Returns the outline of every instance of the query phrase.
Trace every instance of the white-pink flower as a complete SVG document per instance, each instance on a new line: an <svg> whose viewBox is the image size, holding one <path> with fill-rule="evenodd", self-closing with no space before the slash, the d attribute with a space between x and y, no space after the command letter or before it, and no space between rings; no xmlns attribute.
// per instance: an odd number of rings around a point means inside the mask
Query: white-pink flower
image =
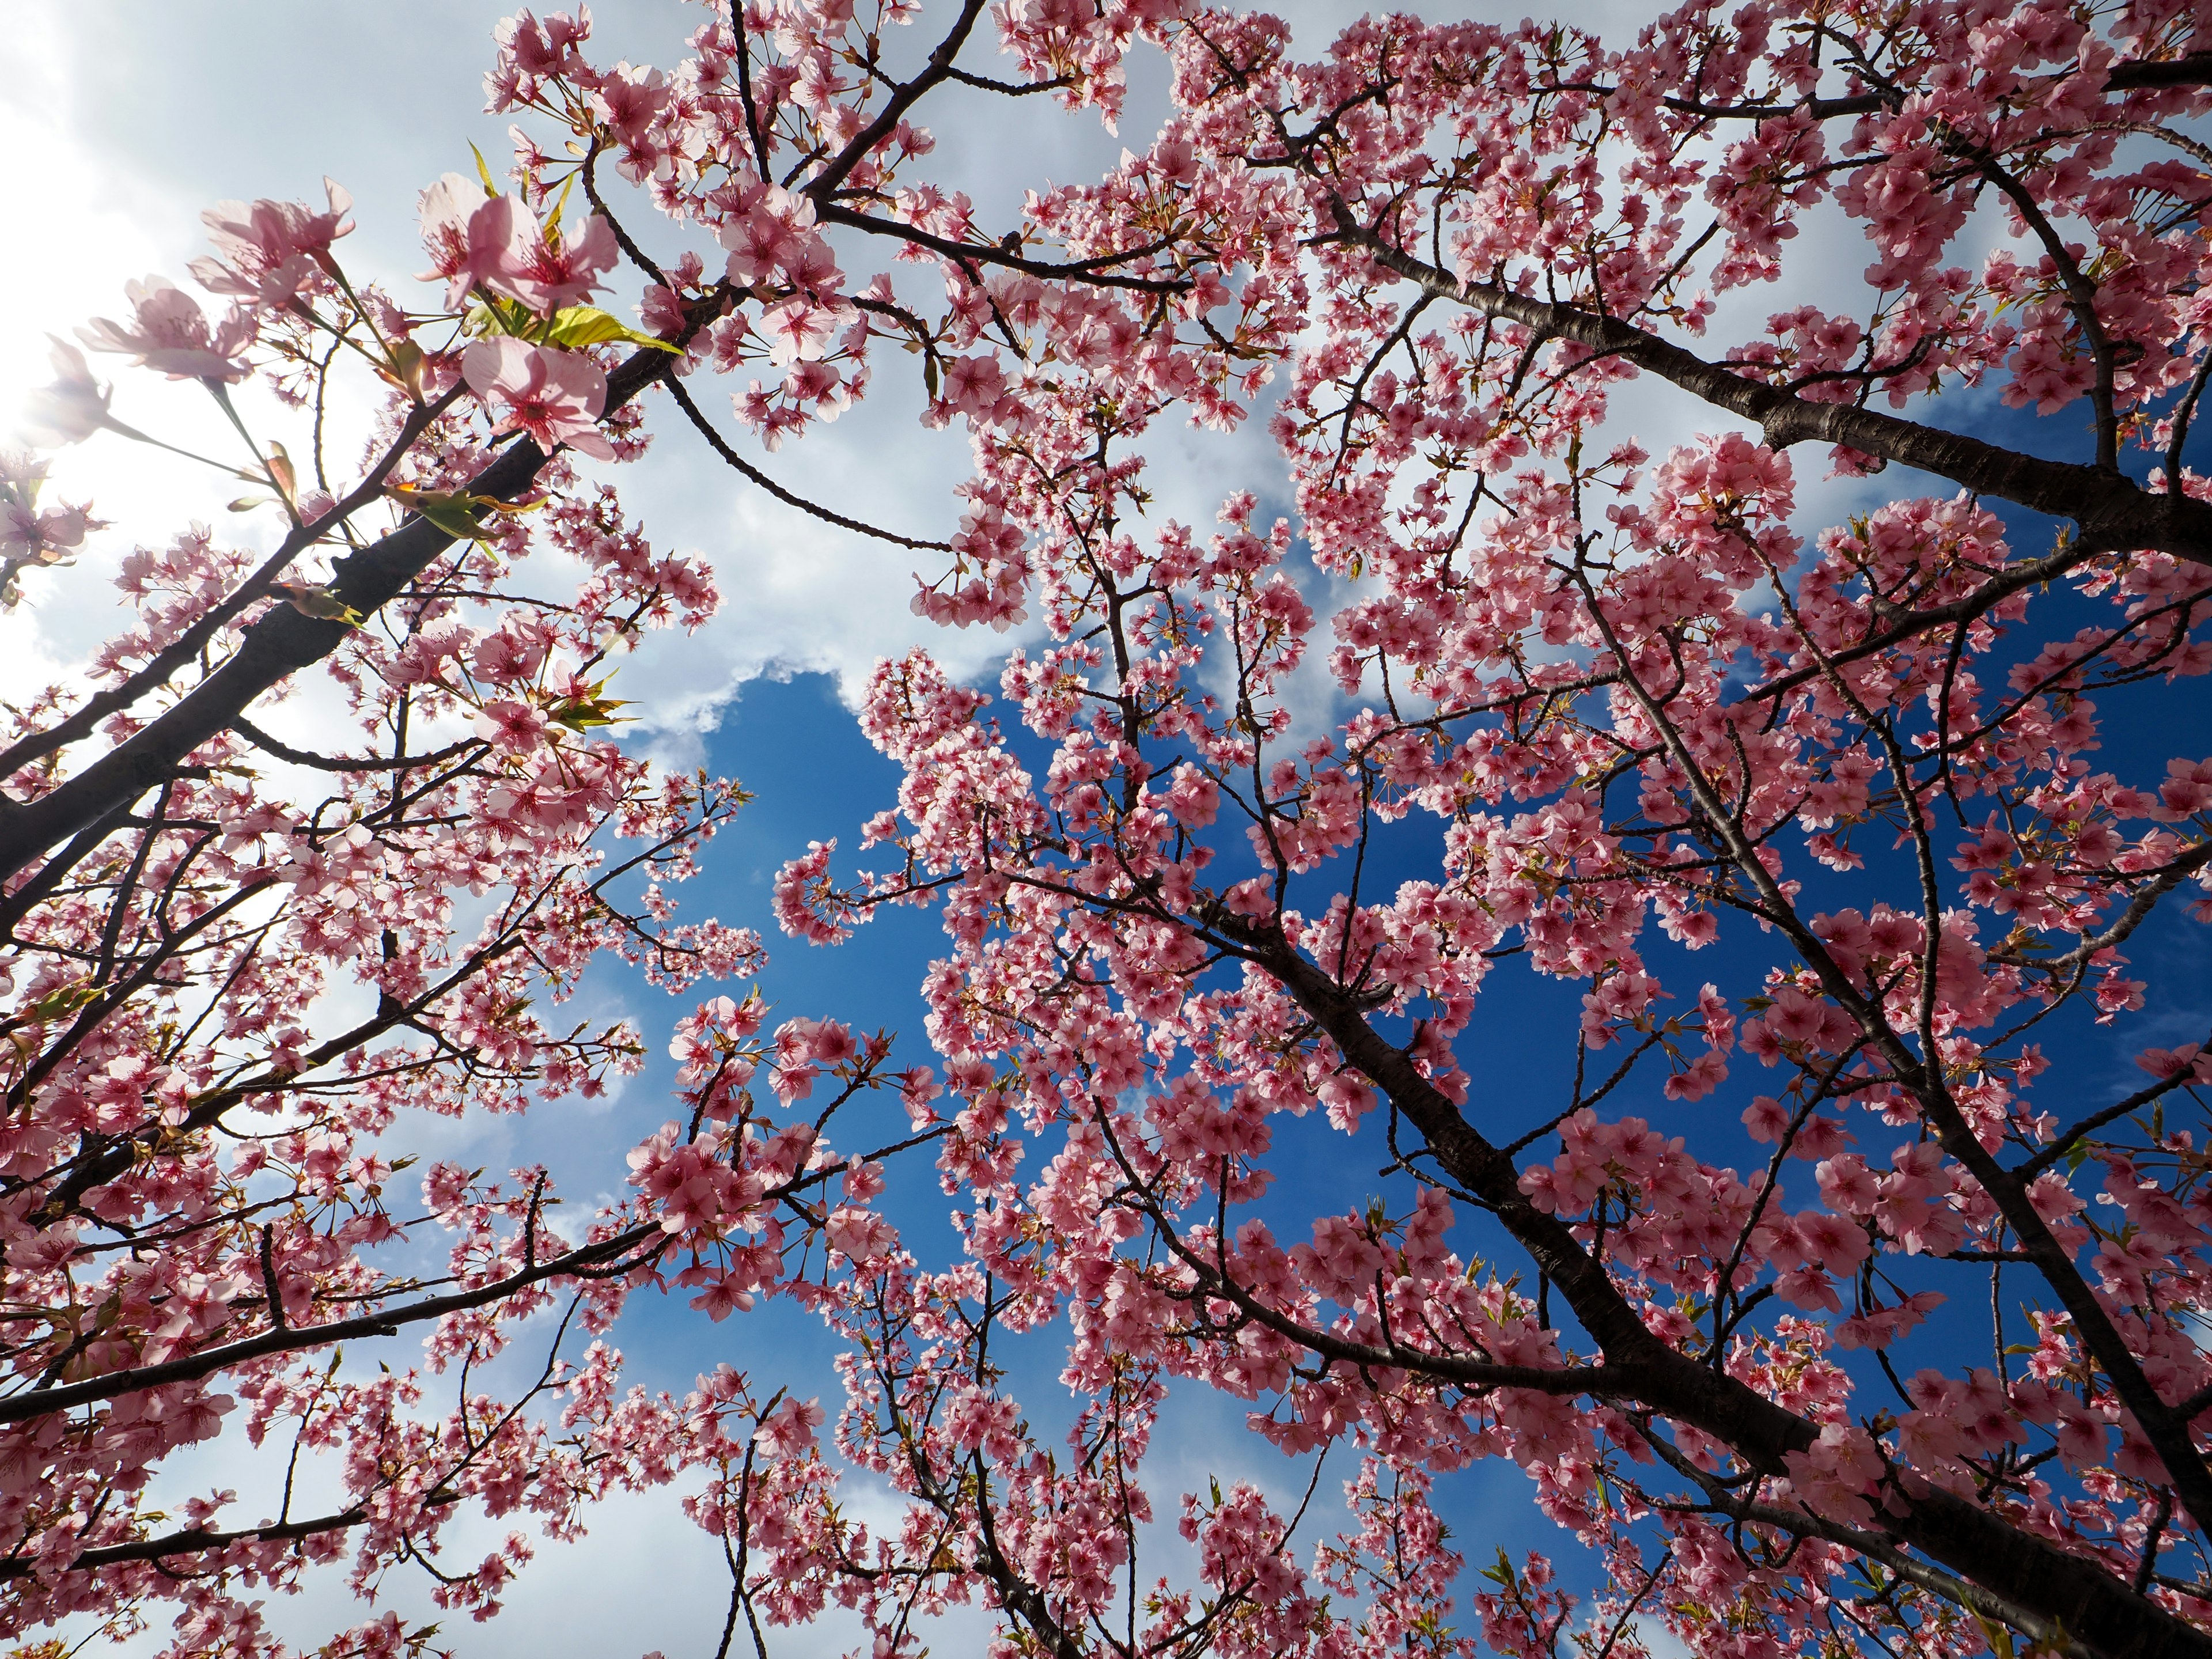
<svg viewBox="0 0 2212 1659"><path fill-rule="evenodd" d="M34 448L55 448L79 442L110 422L107 411L112 392L94 381L82 353L75 347L52 337L50 358L59 378L54 382L29 394L20 428L21 440Z"/></svg>
<svg viewBox="0 0 2212 1659"><path fill-rule="evenodd" d="M578 303L605 284L601 279L617 260L618 248L611 226L597 215L586 221L580 234L554 245L529 209L511 194L487 198L478 185L457 173L448 173L421 195L421 230L433 267L420 275L423 280L447 279L448 307L457 308L477 284L514 298L541 315Z"/></svg>
<svg viewBox="0 0 2212 1659"><path fill-rule="evenodd" d="M489 204L481 186L457 173L448 173L420 194L419 229L431 260L431 270L418 274L418 280L447 280L447 304L449 308L458 308L471 288L495 265L491 242L478 240L472 234L477 216Z"/></svg>
<svg viewBox="0 0 2212 1659"><path fill-rule="evenodd" d="M303 204L262 199L249 204L234 201L220 202L201 216L212 232L218 254L193 260L190 267L195 277L211 292L243 297L260 305L280 304L292 297L309 276L326 261L331 243L355 228L347 215L353 204L349 191L325 177L328 210L318 213Z"/></svg>
<svg viewBox="0 0 2212 1659"><path fill-rule="evenodd" d="M867 1210L848 1206L834 1210L826 1221L825 1231L830 1244L859 1266L864 1266L896 1249L897 1235L892 1225L881 1216Z"/></svg>
<svg viewBox="0 0 2212 1659"><path fill-rule="evenodd" d="M502 239L494 250L495 266L486 277L491 286L513 296L542 315L581 302L592 292L605 286L601 278L617 262L619 249L610 225L596 214L585 221L580 234L555 241L548 238L534 216L513 198L503 197L487 204L482 214L499 210L490 226Z"/></svg>
<svg viewBox="0 0 2212 1659"><path fill-rule="evenodd" d="M542 713L530 704L516 700L495 700L483 705L473 723L477 735L494 747L512 754L524 754L542 744L547 723Z"/></svg>
<svg viewBox="0 0 2212 1659"><path fill-rule="evenodd" d="M156 275L126 284L126 295L133 304L135 326L125 326L106 319L95 319L76 332L92 349L128 355L134 362L173 378L233 384L245 379L251 371L239 355L254 341L258 328L251 312L234 306L220 325L211 329L198 303L166 278Z"/></svg>
<svg viewBox="0 0 2212 1659"><path fill-rule="evenodd" d="M847 307L826 303L803 295L797 295L761 315L758 331L771 341L770 361L781 367L821 358L851 314Z"/></svg>
<svg viewBox="0 0 2212 1659"><path fill-rule="evenodd" d="M787 1399L762 1421L754 1437L755 1443L772 1456L786 1456L801 1454L814 1443L816 1429L824 1421L826 1413L817 1399Z"/></svg>
<svg viewBox="0 0 2212 1659"><path fill-rule="evenodd" d="M550 349L511 337L500 337L472 343L461 355L462 374L469 387L488 400L496 398L507 410L500 431L524 431L549 452L562 444L600 459L612 459L613 450L595 423L606 402L606 380L597 366L580 355Z"/></svg>

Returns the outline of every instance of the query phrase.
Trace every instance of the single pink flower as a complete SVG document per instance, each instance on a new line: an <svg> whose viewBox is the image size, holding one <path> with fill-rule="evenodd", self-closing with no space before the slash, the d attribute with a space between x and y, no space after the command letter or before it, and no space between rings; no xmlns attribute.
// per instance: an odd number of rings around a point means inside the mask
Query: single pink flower
<svg viewBox="0 0 2212 1659"><path fill-rule="evenodd" d="M553 246L536 218L519 199L508 194L487 198L477 184L450 173L422 195L421 227L433 269L420 275L423 280L447 279L448 307L458 308L471 288L479 284L518 300L541 315L580 301L605 284L600 279L619 257L611 227L597 215L586 221L580 234Z"/></svg>
<svg viewBox="0 0 2212 1659"><path fill-rule="evenodd" d="M57 448L81 441L111 422L107 412L112 390L95 382L81 350L51 336L51 360L59 378L52 385L33 391L28 398L20 429L23 441L36 448Z"/></svg>
<svg viewBox="0 0 2212 1659"><path fill-rule="evenodd" d="M771 341L770 361L780 367L823 357L838 331L850 317L844 307L824 303L805 295L796 295L763 314L759 321L760 331Z"/></svg>
<svg viewBox="0 0 2212 1659"><path fill-rule="evenodd" d="M353 202L349 192L327 177L324 179L329 210L319 214L302 204L260 199L248 204L233 201L220 202L201 216L213 234L217 255L193 260L189 269L210 292L241 297L258 305L276 305L289 300L314 270L327 264L330 243L355 228L348 215Z"/></svg>
<svg viewBox="0 0 2212 1659"><path fill-rule="evenodd" d="M789 1398L762 1419L754 1437L756 1443L774 1458L801 1455L816 1442L815 1431L825 1419L825 1411L817 1398L802 1401Z"/></svg>
<svg viewBox="0 0 2212 1659"><path fill-rule="evenodd" d="M120 353L174 380L196 379L210 382L236 383L251 373L239 354L252 343L258 329L251 312L235 306L212 331L198 302L163 276L153 276L126 285L126 295L134 305L135 329L100 318L78 329L78 337L94 350Z"/></svg>
<svg viewBox="0 0 2212 1659"><path fill-rule="evenodd" d="M418 280L447 280L447 308L458 309L471 288L495 268L495 249L474 235L477 216L490 204L480 185L457 173L447 173L420 195L419 222L422 237L431 260L431 270L418 274Z"/></svg>
<svg viewBox="0 0 2212 1659"><path fill-rule="evenodd" d="M644 142L651 125L666 111L673 97L665 73L656 69L635 69L625 61L602 77L591 96L594 112L621 143L634 147Z"/></svg>
<svg viewBox="0 0 2212 1659"><path fill-rule="evenodd" d="M501 228L504 238L490 284L518 299L538 314L549 314L564 307L581 303L592 292L607 286L600 278L616 264L619 251L611 225L597 214L586 220L580 235L550 242L535 217L512 198L487 204L485 212L510 203Z"/></svg>
<svg viewBox="0 0 2212 1659"><path fill-rule="evenodd" d="M461 355L462 374L470 388L488 400L495 397L507 406L507 416L499 431L524 431L549 452L562 443L597 459L612 459L613 450L595 423L605 403L606 382L604 374L585 356L538 347L509 337L472 343Z"/></svg>
<svg viewBox="0 0 2212 1659"><path fill-rule="evenodd" d="M511 754L525 754L543 743L547 723L542 714L530 704L515 700L499 700L485 703L473 722L476 735L497 749Z"/></svg>

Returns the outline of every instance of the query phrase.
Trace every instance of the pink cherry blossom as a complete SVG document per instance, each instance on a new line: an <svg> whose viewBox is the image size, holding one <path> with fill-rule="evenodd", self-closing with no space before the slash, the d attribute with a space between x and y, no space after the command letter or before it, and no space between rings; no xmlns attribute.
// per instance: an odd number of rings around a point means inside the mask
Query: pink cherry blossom
<svg viewBox="0 0 2212 1659"><path fill-rule="evenodd" d="M117 554L119 617L74 680L11 702L1 1222L14 1312L0 1443L10 1639L166 1613L179 1656L280 1650L259 1599L343 1554L361 1589L434 1558L443 1612L534 1592L526 1533L456 1555L479 1515L574 1539L605 1495L663 1490L735 1569L717 1615L771 1639L834 1614L883 1659L908 1659L956 1612L995 1650L1296 1659L1691 1652L1711 1659L2203 1650L2212 1238L2199 1028L2172 942L2212 917L2212 766L2192 744L2212 654L2212 483L2191 465L2207 352L2203 20L2173 4L1693 7L1633 20L1276 16L1145 0L957 9L798 0L717 10L662 69L600 61L584 10L503 24L486 89L515 128L510 196L451 174L422 204L444 324L326 264L343 208L222 210L213 282L252 303L219 325L155 288L96 342L187 378L261 373L307 428L257 454L301 526L278 557L173 526ZM785 932L879 969L860 929L885 906L928 908L939 929L902 1039L730 986L651 1029L593 1007L615 960L667 988L761 971L762 940L678 908L741 795L653 764L620 731L615 660L653 629L705 620L718 587L558 451L634 458L669 386L734 411L779 455L866 397L965 436L965 469L896 526L719 460L831 527L899 545L923 622L1026 632L977 684L910 641L856 686L860 728L893 778L853 842L792 845L764 897ZM610 1094L666 1047L673 1103L579 1200L542 1105ZM177 1496L181 1459L295 1439L345 1507L257 1522L229 1493ZM651 325L677 351L551 348L549 313L619 283L616 214ZM9 464L7 574L27 600L89 525ZM367 465L295 476L333 394L299 374L325 358L381 398ZM688 1392L625 1384L617 1322L645 1303L657 1352L714 1352ZM408 1158L429 1118L491 1115L519 1168ZM824 1324L832 1364L732 1327L775 1297ZM432 1632L394 1615L335 1637L332 1656L429 1652ZM106 396L67 362L48 428L81 438ZM1027 90L1036 146L1010 148L975 114ZM1053 126L1093 112L1121 126L1094 168ZM1248 1444L1176 1433L1211 1393ZM1446 1535L1477 1498L1512 1549ZM967 194L983 145L1018 188Z"/></svg>
<svg viewBox="0 0 2212 1659"><path fill-rule="evenodd" d="M505 411L501 430L525 432L549 452L562 444L600 459L613 459L613 449L599 430L596 420L606 400L605 374L582 355L543 348L507 337L475 342L462 353L461 372L471 388L489 401L495 398Z"/></svg>
<svg viewBox="0 0 2212 1659"><path fill-rule="evenodd" d="M586 219L580 234L553 243L539 223L514 198L503 196L485 203L470 220L471 243L482 248L474 257L489 261L480 278L498 290L512 295L533 311L544 315L581 301L605 284L599 280L619 257L611 226L597 214Z"/></svg>
<svg viewBox="0 0 2212 1659"><path fill-rule="evenodd" d="M101 318L77 330L81 340L95 350L126 355L133 362L162 373L173 380L196 379L214 383L236 383L251 372L240 355L255 337L256 325L251 313L234 308L212 330L198 303L166 278L152 276L125 285L134 312L133 324L126 326Z"/></svg>
<svg viewBox="0 0 2212 1659"><path fill-rule="evenodd" d="M239 296L264 306L283 304L328 262L331 242L352 231L350 193L327 178L324 179L328 210L319 214L301 204L258 200L250 205L235 202L221 203L201 216L213 234L217 255L192 261L192 273L210 292Z"/></svg>
<svg viewBox="0 0 2212 1659"><path fill-rule="evenodd" d="M80 349L51 336L50 359L58 377L55 382L30 394L21 428L25 441L37 448L59 447L79 442L110 423L108 410L112 388L100 386L94 380Z"/></svg>
<svg viewBox="0 0 2212 1659"><path fill-rule="evenodd" d="M499 255L507 244L504 237L495 233L503 229L508 210L497 210L477 183L457 173L448 173L421 193L418 225L432 267L419 280L445 279L448 285L445 303L449 309L459 307L472 288L496 273Z"/></svg>
<svg viewBox="0 0 2212 1659"><path fill-rule="evenodd" d="M433 265L423 279L443 277L448 282L447 305L457 308L477 285L515 299L542 316L580 301L605 285L601 279L620 257L611 228L602 216L589 216L578 235L554 240L525 204L513 195L487 196L475 182L450 173L422 195L421 232Z"/></svg>

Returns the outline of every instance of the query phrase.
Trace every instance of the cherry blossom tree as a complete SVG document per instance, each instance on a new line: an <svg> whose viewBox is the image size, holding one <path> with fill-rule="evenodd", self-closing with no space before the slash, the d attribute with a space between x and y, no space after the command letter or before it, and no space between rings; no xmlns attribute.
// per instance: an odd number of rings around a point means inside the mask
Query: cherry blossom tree
<svg viewBox="0 0 2212 1659"><path fill-rule="evenodd" d="M714 305L680 308L659 338L589 304L617 258L609 221L526 203L483 173L425 191L422 228L441 294L416 310L340 263L350 203L222 204L206 214L217 252L193 270L225 315L159 277L131 285L131 316L81 329L84 346L205 387L242 441L239 510L283 520L255 556L198 525L122 558L123 623L79 684L8 711L6 1037L4 1395L0 1416L9 1633L87 1613L108 1638L140 1629L149 1602L176 1601L174 1652L276 1651L248 1588L292 1589L313 1566L347 1558L365 1594L400 1563L430 1567L440 1605L487 1614L531 1543L520 1530L473 1566L433 1564L456 1515L531 1516L550 1537L574 1536L591 1501L711 1461L775 1405L718 1380L685 1403L624 1390L608 1330L636 1289L679 1293L715 1322L893 1241L827 1134L839 1109L886 1083L927 1099L927 1070L887 1078L888 1042L804 1017L765 1030L763 999L715 994L673 1028L683 1108L608 1182L629 1197L570 1223L542 1161L500 1177L410 1152L424 1116L522 1113L535 1100L592 1097L641 1069L647 1036L625 1022L561 1018L592 963L611 955L669 990L753 975L763 953L752 931L678 919L672 890L746 798L731 781L661 771L611 743L614 663L650 629L698 627L720 604L710 571L656 549L571 454L617 461L643 448L635 397L677 362ZM288 1462L278 1514L245 1519L227 1492L173 1504L154 1483L165 1457L227 1431ZM5 594L11 604L98 527L88 507L42 505L43 465L8 460ZM57 380L32 410L34 441L168 443L120 422L82 349L56 342ZM350 373L382 399L367 455L349 462L324 437ZM262 379L307 435L293 447L252 434L229 387ZM333 1639L330 1653L419 1651L432 1632L386 1614ZM264 705L313 696L331 747L299 748L264 729ZM330 1510L294 1507L301 1455L337 1458L346 1500ZM539 596L532 556L582 574L566 601ZM508 1389L484 1376L518 1340L543 1352ZM417 1339L395 1368L341 1347L405 1333Z"/></svg>
<svg viewBox="0 0 2212 1659"><path fill-rule="evenodd" d="M1615 40L1574 26L1369 18L1310 41L1273 17L1190 3L759 1L710 10L674 69L595 63L587 15L514 19L488 86L519 125L512 178L448 176L423 196L428 310L343 272L346 202L218 208L202 302L154 278L84 340L212 394L258 374L307 413L353 368L386 388L378 443L355 470L251 440L247 471L291 528L257 562L198 532L124 563L135 618L79 686L15 714L0 827L12 940L3 1458L9 1629L179 1603L179 1653L270 1650L252 1592L343 1556L367 1592L468 1507L573 1535L604 1493L672 1484L731 1566L724 1650L840 1612L884 1655L917 1652L951 1608L987 1608L1007 1655L1644 1654L1668 1636L1699 1656L2212 1653L2204 1056L2151 1019L2203 1015L2127 951L2212 919L2212 760L2194 750L2212 583L2212 482L2188 464L2212 343L2199 277L2212 193L2210 19L2180 3L1688 5ZM710 575L659 554L569 455L619 463L664 392L672 424L767 492L922 556L915 611L935 623L1030 628L990 698L915 650L876 670L860 721L904 779L849 865L823 842L786 866L775 896L787 933L834 945L886 903L937 908L948 941L922 987L935 1065L894 1071L887 1042L718 995L675 1028L683 1115L632 1154L632 1198L564 1231L538 1168L497 1183L439 1165L404 1206L393 1179L410 1111L512 1110L637 1065L641 1036L548 1024L527 1000L611 951L676 988L754 969L759 940L674 916L665 890L739 800L730 785L663 776L610 742L610 658L642 629L704 618ZM958 533L939 544L795 497L756 459L836 417L888 344L916 367L923 421L971 434ZM1097 183L1037 185L1007 224L928 177L924 107L1123 111L1129 75L1166 66L1169 116ZM629 1295L679 1291L714 1321L784 1293L843 1339L841 1409L751 1364L707 1370L688 1400L621 1390L608 1332ZM246 1524L212 1501L157 1519L154 1474L241 1407L241 1433L343 1458L350 1507ZM1231 1395L1305 1493L1154 1492L1143 1462L1179 1396ZM1262 417L1289 516L1232 493L1210 532L1156 519L1148 444ZM1511 1458L1557 1536L1468 1582L1440 1515L1472 1464ZM10 583L93 534L90 507L44 505L29 462L8 474ZM256 706L310 685L346 702L368 753L298 750L264 731ZM66 345L44 435L139 440ZM553 1307L541 1375L496 1397L474 1375ZM571 604L526 599L512 573L540 545L588 571ZM520 1536L438 1594L483 1612L529 1551ZM326 1650L392 1654L444 1640L386 1613ZM1528 1099L1493 1055L1550 1044L1565 1097ZM899 1523L872 1531L836 1501L855 1470L897 1495ZM901 1205L950 1213L961 1249L938 1261L900 1234ZM891 1127L830 1146L830 1115L880 1089ZM1017 1396L1015 1354L1044 1347L1058 1397ZM334 1346L376 1337L400 1370L356 1374ZM634 325L591 302L617 280L643 287ZM2116 1089L2098 1058L2119 1042L2144 1080Z"/></svg>

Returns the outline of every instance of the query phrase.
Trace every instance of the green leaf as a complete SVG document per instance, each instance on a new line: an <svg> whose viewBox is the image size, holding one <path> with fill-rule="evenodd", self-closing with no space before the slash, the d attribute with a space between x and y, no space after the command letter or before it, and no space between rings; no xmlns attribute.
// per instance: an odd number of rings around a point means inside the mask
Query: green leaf
<svg viewBox="0 0 2212 1659"><path fill-rule="evenodd" d="M471 306L462 319L465 331L476 337L484 337L498 334L528 338L538 325L537 316L518 301L496 296L488 301L480 301Z"/></svg>
<svg viewBox="0 0 2212 1659"><path fill-rule="evenodd" d="M611 711L629 704L623 700L607 698L604 694L607 682L604 680L590 687L587 695L564 699L549 712L551 720L580 733L589 729L611 726L629 719L614 714Z"/></svg>
<svg viewBox="0 0 2212 1659"><path fill-rule="evenodd" d="M338 622L348 627L359 627L365 619L361 612L350 606L325 586L279 581L270 584L270 593L287 603L300 614L315 619Z"/></svg>
<svg viewBox="0 0 2212 1659"><path fill-rule="evenodd" d="M619 340L680 355L681 348L632 327L604 311L587 306L571 306L555 313L543 337L547 344L572 349Z"/></svg>
<svg viewBox="0 0 2212 1659"><path fill-rule="evenodd" d="M397 486L389 492L405 507L447 535L471 540L483 540L485 532L471 510L475 500L466 491L431 491Z"/></svg>
<svg viewBox="0 0 2212 1659"><path fill-rule="evenodd" d="M450 536L475 540L489 539L483 524L474 514L486 513L514 517L539 510L546 503L543 501L516 503L462 490L443 491L425 490L408 484L388 485L385 493L405 509L416 513Z"/></svg>
<svg viewBox="0 0 2212 1659"><path fill-rule="evenodd" d="M544 234L550 246L557 251L560 245L560 225L565 206L577 175L573 172L563 183L544 223Z"/></svg>
<svg viewBox="0 0 2212 1659"><path fill-rule="evenodd" d="M2012 1630L1974 1610L1973 1615L1981 1627L1990 1648L1997 1659L2014 1659L2015 1650Z"/></svg>
<svg viewBox="0 0 2212 1659"><path fill-rule="evenodd" d="M484 157L474 141L470 141L470 147L476 161L477 169L488 198L495 198L502 193L492 178Z"/></svg>
<svg viewBox="0 0 2212 1659"><path fill-rule="evenodd" d="M420 347L410 340L400 340L392 344L388 352L389 366L385 372L392 382L407 390L419 399L422 390L422 376L427 357Z"/></svg>
<svg viewBox="0 0 2212 1659"><path fill-rule="evenodd" d="M35 1018L44 1021L63 1017L75 1012L99 998L100 992L98 987L89 983L81 983L58 988L47 994L33 1005L30 1012Z"/></svg>

